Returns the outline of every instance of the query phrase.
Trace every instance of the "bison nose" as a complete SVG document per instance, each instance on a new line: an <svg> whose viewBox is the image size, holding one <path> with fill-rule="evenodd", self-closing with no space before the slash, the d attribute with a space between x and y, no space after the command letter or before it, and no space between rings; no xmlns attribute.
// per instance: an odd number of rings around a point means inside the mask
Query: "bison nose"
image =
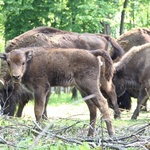
<svg viewBox="0 0 150 150"><path fill-rule="evenodd" d="M13 76L11 77L15 80L19 80L20 78L20 76Z"/></svg>

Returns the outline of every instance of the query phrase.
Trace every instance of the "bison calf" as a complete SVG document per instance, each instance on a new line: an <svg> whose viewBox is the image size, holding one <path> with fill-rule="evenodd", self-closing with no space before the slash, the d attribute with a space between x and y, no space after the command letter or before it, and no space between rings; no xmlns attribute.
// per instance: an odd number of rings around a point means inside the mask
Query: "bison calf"
<svg viewBox="0 0 150 150"><path fill-rule="evenodd" d="M114 130L112 125L108 106L107 101L103 96L100 91L99 87L100 71L99 59L94 56L102 56L106 60L106 64L107 74L111 73L113 69L113 64L111 59L109 55L106 51L100 50L96 50L91 52L91 53L85 50L73 49L54 49L38 47L31 48L24 48L12 51L8 53L1 53L0 56L3 59L7 61L8 66L10 74L14 82L21 82L24 87L33 93L35 101L35 105L34 108L36 120L40 121L44 111L44 107L46 102L46 97L48 96L49 90L51 86L70 86L75 85L78 89L83 97L90 95L95 95L91 99L86 101L90 112L90 122L91 126L88 135L90 136L94 134L94 130L96 121L96 107L100 110L103 116L106 123L109 135L114 135Z"/></svg>

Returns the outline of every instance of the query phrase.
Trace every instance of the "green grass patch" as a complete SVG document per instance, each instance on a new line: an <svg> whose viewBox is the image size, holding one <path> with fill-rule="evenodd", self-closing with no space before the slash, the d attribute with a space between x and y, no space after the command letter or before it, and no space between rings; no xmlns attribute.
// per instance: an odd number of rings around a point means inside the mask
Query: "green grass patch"
<svg viewBox="0 0 150 150"><path fill-rule="evenodd" d="M74 102L75 100L70 98L72 97L72 94L70 93L66 94L63 92L62 92L59 94L55 94L55 92L52 92L51 96L50 97L49 103L47 104L55 105L59 105L63 103L69 103L67 104Z"/></svg>
<svg viewBox="0 0 150 150"><path fill-rule="evenodd" d="M57 94L54 92L53 91L49 99L48 105L53 105L57 106L63 104L69 104L76 103L78 101L82 102L82 98L79 92L78 93L78 98L76 99L72 99L72 93L67 93L67 94L63 92L59 93L61 94ZM28 103L32 105L33 105L34 101L33 103L33 100Z"/></svg>
<svg viewBox="0 0 150 150"><path fill-rule="evenodd" d="M32 150L77 150L99 150L103 149L110 150L114 150L110 144L113 146L120 147L120 149L131 150L138 150L145 146L146 142L142 143L148 139L149 139L150 131L150 118L149 113L141 112L137 120L131 120L132 111L123 111L121 114L121 119L117 120L113 119L112 121L115 129L116 134L114 140L110 139L109 138L105 122L101 121L99 114L98 116L96 126L96 135L93 137L87 137L88 130L89 126L89 119L81 118L80 117L74 118L69 116L62 118L49 118L49 120L43 120L39 127L45 130L41 130L33 120L36 118L28 118L26 117L22 118L8 117L0 116L0 149L7 150L25 150L23 149ZM69 110L76 114L80 113L81 107L86 104L81 100L81 96L79 94L78 100L71 100L72 93L66 94L62 92L60 95L53 93L51 94L51 98L49 102L50 106L59 107L57 108L62 109L62 107L68 108L67 106L69 103ZM141 147L136 146L132 145L136 141L140 143ZM131 146L124 148L124 147L131 142ZM104 144L106 145L102 145L101 140L104 139ZM133 101L133 105L137 102L135 101L137 100ZM33 101L29 103L33 106ZM59 106L63 104L60 108ZM77 103L77 107L75 106ZM93 141L91 142L87 140ZM92 143L94 146L93 148Z"/></svg>

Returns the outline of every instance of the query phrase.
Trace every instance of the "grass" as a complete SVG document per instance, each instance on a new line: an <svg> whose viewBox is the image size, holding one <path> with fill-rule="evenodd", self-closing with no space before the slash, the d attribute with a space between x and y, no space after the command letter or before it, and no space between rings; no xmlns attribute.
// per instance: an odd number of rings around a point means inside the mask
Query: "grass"
<svg viewBox="0 0 150 150"><path fill-rule="evenodd" d="M67 94L63 92L59 93L61 94L57 94L54 92L52 92L49 100L48 105L59 106L57 105L66 104L70 104L74 103L78 104L75 102L83 102L82 98L81 97L80 93L78 93L78 100L72 99L71 96L72 98L72 93L67 93ZM33 105L33 101L30 101L29 104L32 105Z"/></svg>
<svg viewBox="0 0 150 150"><path fill-rule="evenodd" d="M49 104L54 105L59 105L63 103L67 104L65 103L70 104L76 100L71 99L72 94L70 93L66 94L63 92L62 92L59 94L55 94L55 92L52 92L51 96L50 97Z"/></svg>
<svg viewBox="0 0 150 150"><path fill-rule="evenodd" d="M33 112L33 101L29 103L26 107L24 111L25 113L22 118L9 117L3 116L0 117L0 149L7 150L23 150L21 149L34 150L90 150L113 149L106 146L106 145L110 145L113 140L109 141L109 137L106 128L105 123L101 122L100 115L98 115L97 124L96 136L89 139L93 142L88 142L87 132L89 125L89 115L87 107L82 100L71 100L71 94L66 94L62 93L59 95L52 93L51 98L48 105L48 109L49 119L42 122L40 127L36 124L34 114L34 112L31 116L30 108ZM117 147L121 146L125 143L124 147L127 143L134 143L134 141L140 142L141 140L146 141L150 134L150 126L146 127L144 126L150 123L150 114L141 112L137 121L130 120L133 110L129 111L129 112L125 111L121 113L122 119L120 120L113 120L113 124L115 128L116 132L116 136L114 140L115 143L113 145ZM139 150L143 146L146 150L145 143L141 147L131 146L124 149L126 150ZM101 139L104 139L104 145L102 149L102 146ZM122 137L127 137L123 140L119 139ZM117 145L115 139L119 138ZM136 100L134 100L133 107L135 104ZM44 131L40 128L41 126L44 130ZM100 140L98 143L95 141ZM111 109L112 115L113 117L113 113ZM137 136L132 136L135 134Z"/></svg>

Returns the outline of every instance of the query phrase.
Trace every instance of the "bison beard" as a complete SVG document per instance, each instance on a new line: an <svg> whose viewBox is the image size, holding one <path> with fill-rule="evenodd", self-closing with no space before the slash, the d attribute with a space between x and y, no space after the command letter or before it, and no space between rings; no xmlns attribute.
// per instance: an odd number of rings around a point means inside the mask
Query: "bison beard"
<svg viewBox="0 0 150 150"><path fill-rule="evenodd" d="M22 49L14 50L8 53L1 54L0 56L2 59L7 61L10 73L11 76L14 82L19 82L24 85L27 89L33 93L35 100L35 104L34 108L36 120L40 121L43 114L47 96L48 96L49 90L51 86L70 86L75 85L78 89L83 97L90 95L95 95L89 100L85 101L88 106L90 114L90 126L88 134L89 136L93 136L95 127L97 113L96 112L97 108L99 109L106 123L107 128L109 135L114 135L114 129L112 125L111 120L109 109L107 101L103 96L100 91L99 85L100 73L99 59L94 56L102 56L105 60L108 73L107 78L109 79L113 71L113 63L108 53L102 50L98 50L92 51L93 54L85 50L73 49L53 49L38 47L32 48L26 48Z"/></svg>

